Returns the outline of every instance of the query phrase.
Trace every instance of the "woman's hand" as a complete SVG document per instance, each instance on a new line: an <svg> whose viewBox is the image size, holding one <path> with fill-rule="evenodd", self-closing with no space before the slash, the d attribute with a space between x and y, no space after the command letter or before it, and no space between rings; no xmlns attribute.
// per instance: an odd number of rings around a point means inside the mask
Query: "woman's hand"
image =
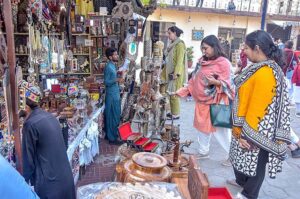
<svg viewBox="0 0 300 199"><path fill-rule="evenodd" d="M239 145L241 148L248 149L249 150L251 146L247 141L247 140L240 138L239 141Z"/></svg>
<svg viewBox="0 0 300 199"><path fill-rule="evenodd" d="M206 76L207 84L210 85L220 86L221 84L222 83L213 76L214 75L209 75L211 76Z"/></svg>

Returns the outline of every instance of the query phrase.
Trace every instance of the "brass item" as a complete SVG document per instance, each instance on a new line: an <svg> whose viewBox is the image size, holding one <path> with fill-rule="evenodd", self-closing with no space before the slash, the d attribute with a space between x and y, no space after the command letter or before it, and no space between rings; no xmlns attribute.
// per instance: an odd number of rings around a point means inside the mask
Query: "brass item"
<svg viewBox="0 0 300 199"><path fill-rule="evenodd" d="M159 155L152 153L144 152L140 152L142 153L137 153L133 155L131 160L127 160L123 165L124 171L124 182L149 182L154 181L165 182L169 182L172 173L170 168L167 165L167 160L163 157Z"/></svg>

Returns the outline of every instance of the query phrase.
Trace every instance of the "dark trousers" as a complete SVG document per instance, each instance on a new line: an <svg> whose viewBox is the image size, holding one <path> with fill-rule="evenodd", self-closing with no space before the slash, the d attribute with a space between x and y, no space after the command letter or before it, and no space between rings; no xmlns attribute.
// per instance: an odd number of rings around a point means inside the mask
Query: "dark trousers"
<svg viewBox="0 0 300 199"><path fill-rule="evenodd" d="M244 174L234 169L234 172L236 177L236 181L239 185L243 187L243 189L242 194L249 199L257 199L258 197L261 186L265 177L266 164L268 161L268 152L262 149L261 149L258 156L258 160L256 172L256 176L252 177L247 176Z"/></svg>

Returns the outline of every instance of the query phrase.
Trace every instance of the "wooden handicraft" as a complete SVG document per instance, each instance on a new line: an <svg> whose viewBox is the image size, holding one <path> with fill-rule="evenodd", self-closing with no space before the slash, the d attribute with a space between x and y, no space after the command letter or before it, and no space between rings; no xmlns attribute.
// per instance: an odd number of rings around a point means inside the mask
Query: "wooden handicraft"
<svg viewBox="0 0 300 199"><path fill-rule="evenodd" d="M190 193L191 199L207 199L208 197L208 191L209 183L206 175L201 171L199 166L198 165L195 157L194 156L190 156L189 162L188 181L188 188Z"/></svg>

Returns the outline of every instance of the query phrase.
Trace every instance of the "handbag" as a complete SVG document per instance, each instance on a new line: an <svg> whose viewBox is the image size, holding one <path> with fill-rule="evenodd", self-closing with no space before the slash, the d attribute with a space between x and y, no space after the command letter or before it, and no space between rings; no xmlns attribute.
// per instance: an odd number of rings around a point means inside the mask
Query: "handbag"
<svg viewBox="0 0 300 199"><path fill-rule="evenodd" d="M215 127L232 128L232 119L231 115L232 111L232 102L230 101L229 105L221 104L211 104L210 107L210 116L212 124Z"/></svg>

